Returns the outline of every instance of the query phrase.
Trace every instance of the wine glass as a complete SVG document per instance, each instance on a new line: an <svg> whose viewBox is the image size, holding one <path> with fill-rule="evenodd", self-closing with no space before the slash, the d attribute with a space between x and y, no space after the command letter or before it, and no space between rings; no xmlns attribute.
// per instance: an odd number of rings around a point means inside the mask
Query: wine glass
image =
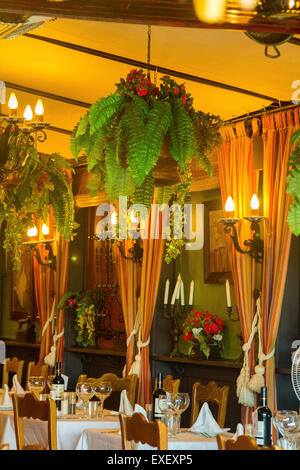
<svg viewBox="0 0 300 470"><path fill-rule="evenodd" d="M39 396L39 394L43 392L45 385L45 380L43 376L30 376L28 379L27 383L28 387L29 390Z"/></svg>
<svg viewBox="0 0 300 470"><path fill-rule="evenodd" d="M188 393L177 393L174 397L174 399L176 410L174 418L176 421L177 429L179 430L176 432L179 432L180 428L181 416L184 411L189 407L190 402L190 398Z"/></svg>
<svg viewBox="0 0 300 470"><path fill-rule="evenodd" d="M95 382L93 385L93 390L96 396L100 400L99 407L98 417L101 418L103 417L103 407L105 399L109 397L112 391L112 387L110 382L100 381L102 382Z"/></svg>
<svg viewBox="0 0 300 470"><path fill-rule="evenodd" d="M93 395L94 391L91 383L87 382L81 382L83 383L78 383L76 386L76 392L83 403L83 409L84 411L82 416L81 419L86 419L89 417L88 414L88 403L90 399Z"/></svg>
<svg viewBox="0 0 300 470"><path fill-rule="evenodd" d="M290 448L295 450L296 446L295 440L300 437L300 433L299 424L300 426L299 416L296 411L292 410L280 410L275 413L274 420L274 424L279 433L283 435L284 439L286 439L289 443Z"/></svg>
<svg viewBox="0 0 300 470"><path fill-rule="evenodd" d="M167 393L167 395L160 395L158 398L158 406L160 410L163 414L165 418L165 423L168 428L168 437L176 437L178 430L178 417L177 413L179 404L176 404L175 398L176 394Z"/></svg>

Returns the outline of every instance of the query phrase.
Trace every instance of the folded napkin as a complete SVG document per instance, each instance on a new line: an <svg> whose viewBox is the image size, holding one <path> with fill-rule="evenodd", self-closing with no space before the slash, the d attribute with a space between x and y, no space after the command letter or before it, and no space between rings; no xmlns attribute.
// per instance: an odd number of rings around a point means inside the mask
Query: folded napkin
<svg viewBox="0 0 300 470"><path fill-rule="evenodd" d="M69 377L67 375L61 374L61 375L64 380L64 390L67 391L68 381Z"/></svg>
<svg viewBox="0 0 300 470"><path fill-rule="evenodd" d="M146 419L147 422L148 420L147 413L145 409L139 405L137 404L135 404L134 411L132 412L137 413L141 413Z"/></svg>
<svg viewBox="0 0 300 470"><path fill-rule="evenodd" d="M237 426L236 431L232 438L232 439L236 440L239 436L244 435L244 428L242 424L240 423L238 423Z"/></svg>
<svg viewBox="0 0 300 470"><path fill-rule="evenodd" d="M13 377L12 381L13 385L11 389L11 392L18 394L25 394L25 392L23 388L19 383L17 377L16 373Z"/></svg>
<svg viewBox="0 0 300 470"><path fill-rule="evenodd" d="M215 420L211 412L207 403L205 402L202 406L197 419L193 426L188 430L196 433L205 433L209 434L213 436L223 433L229 429L222 429Z"/></svg>
<svg viewBox="0 0 300 470"><path fill-rule="evenodd" d="M133 409L131 404L128 398L126 390L122 390L120 397L120 402L119 411L120 413L124 413L128 416L132 416L133 412Z"/></svg>
<svg viewBox="0 0 300 470"><path fill-rule="evenodd" d="M12 408L12 401L9 395L9 392L8 385L5 384L4 386L4 390L0 400L0 407L7 408Z"/></svg>

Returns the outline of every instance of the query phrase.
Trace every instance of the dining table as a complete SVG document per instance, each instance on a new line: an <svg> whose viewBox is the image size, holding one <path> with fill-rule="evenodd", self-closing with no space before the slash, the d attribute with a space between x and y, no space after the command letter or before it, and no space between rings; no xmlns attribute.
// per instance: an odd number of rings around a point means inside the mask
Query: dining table
<svg viewBox="0 0 300 470"><path fill-rule="evenodd" d="M75 450L96 450L117 451L122 450L121 433L119 429L106 429L92 428L90 429L85 429L81 435L75 448ZM190 450L218 450L217 440L215 436L211 437L198 433L191 432L187 429L181 429L176 437L168 437L168 450L174 450L181 451ZM137 443L137 445L133 445L132 450L152 450L156 449L147 444ZM232 437L233 433L225 433L228 438Z"/></svg>
<svg viewBox="0 0 300 470"><path fill-rule="evenodd" d="M82 418L83 413L82 410L77 410L75 415L65 415L57 418L57 446L58 450L74 450L76 447L84 430L89 428L98 429L120 429L118 414L108 410L104 410L104 414L102 418ZM23 421L25 444L36 443L45 448L48 446L48 422L37 419L24 418ZM9 444L11 450L17 450L14 425L14 415L12 410L0 410L0 444Z"/></svg>

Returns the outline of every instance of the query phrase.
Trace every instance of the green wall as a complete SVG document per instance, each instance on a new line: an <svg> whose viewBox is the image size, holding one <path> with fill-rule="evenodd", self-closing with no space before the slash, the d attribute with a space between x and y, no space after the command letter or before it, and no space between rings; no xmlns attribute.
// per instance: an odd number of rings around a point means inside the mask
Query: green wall
<svg viewBox="0 0 300 470"><path fill-rule="evenodd" d="M227 359L238 359L241 353L241 343L238 337L240 333L240 321L230 321L227 314L226 305L226 299L225 284L212 284L204 283L203 249L200 250L190 251L185 250L176 262L176 270L181 273L183 279L185 284L185 296L187 297L189 293L189 285L191 280L195 281L194 300L194 308L201 310L206 310L219 316L226 322L226 326L224 346L224 350L222 356ZM221 197L219 190L213 190L193 193L191 204L200 204L206 201L220 199ZM231 298L233 309L235 309L235 298L233 286L231 283Z"/></svg>

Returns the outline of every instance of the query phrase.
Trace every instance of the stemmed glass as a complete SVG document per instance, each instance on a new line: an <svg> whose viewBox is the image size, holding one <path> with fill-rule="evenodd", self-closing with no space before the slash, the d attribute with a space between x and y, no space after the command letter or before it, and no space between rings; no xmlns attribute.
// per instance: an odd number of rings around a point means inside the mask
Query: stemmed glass
<svg viewBox="0 0 300 470"><path fill-rule="evenodd" d="M43 376L30 376L28 379L27 383L28 387L29 390L39 396L39 394L43 392L45 385L45 380Z"/></svg>
<svg viewBox="0 0 300 470"><path fill-rule="evenodd" d="M81 415L81 419L86 419L89 417L88 412L88 403L94 392L92 384L88 382L83 382L81 383L77 383L76 388L76 392L79 398L82 400L83 404L83 409L84 411L82 417Z"/></svg>
<svg viewBox="0 0 300 470"><path fill-rule="evenodd" d="M97 382L93 383L93 391L96 396L100 401L99 406L98 417L101 418L103 417L103 407L105 399L109 397L112 391L112 387L110 382L100 381L102 382Z"/></svg>
<svg viewBox="0 0 300 470"><path fill-rule="evenodd" d="M181 417L182 413L189 407L190 402L190 398L188 393L177 393L175 397L174 397L176 409L177 410L174 416L175 421L176 419L177 433L178 433L180 429Z"/></svg>
<svg viewBox="0 0 300 470"><path fill-rule="evenodd" d="M175 438L179 431L180 427L180 420L181 414L188 408L190 401L188 393L167 393L167 396L163 395L159 396L158 406L165 417L168 430L168 435Z"/></svg>
<svg viewBox="0 0 300 470"><path fill-rule="evenodd" d="M275 427L278 431L289 443L290 448L294 450L296 449L296 442L295 444L296 439L300 437L300 433L299 424L300 426L299 416L296 411L292 410L282 410L276 412L274 418L274 423Z"/></svg>

